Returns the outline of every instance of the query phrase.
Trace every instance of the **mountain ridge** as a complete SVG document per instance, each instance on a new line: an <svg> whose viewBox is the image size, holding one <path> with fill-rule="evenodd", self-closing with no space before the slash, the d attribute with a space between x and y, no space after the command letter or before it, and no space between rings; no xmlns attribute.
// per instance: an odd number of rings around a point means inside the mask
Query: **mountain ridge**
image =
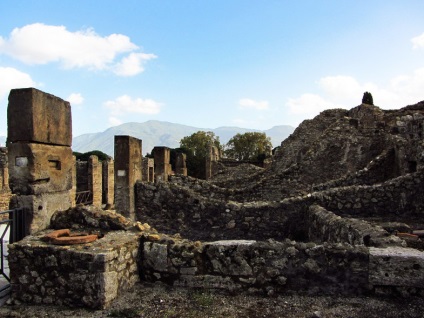
<svg viewBox="0 0 424 318"><path fill-rule="evenodd" d="M202 128L164 121L150 120L142 123L134 122L125 123L118 126L111 127L102 132L84 134L73 138L73 151L81 152L85 152L93 150L99 150L111 156L114 156L114 135L129 135L142 140L143 155L150 151L156 146L166 146L171 148L175 148L179 147L179 142L183 137L188 136L198 131L212 131L220 138L220 142L224 144L231 138L238 133L253 132L265 132L268 137L270 137L273 147L279 146L283 140L289 136L294 131L294 127L287 125L272 126L272 128L265 130L252 129L228 126L224 126L212 129L210 128Z"/></svg>

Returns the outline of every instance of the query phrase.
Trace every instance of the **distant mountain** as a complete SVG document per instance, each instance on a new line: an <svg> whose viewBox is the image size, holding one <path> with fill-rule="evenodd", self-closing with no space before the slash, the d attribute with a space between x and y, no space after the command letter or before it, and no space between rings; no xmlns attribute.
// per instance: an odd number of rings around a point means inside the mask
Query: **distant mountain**
<svg viewBox="0 0 424 318"><path fill-rule="evenodd" d="M253 132L265 132L271 139L273 146L276 147L294 131L294 127L284 125L275 127L264 131L234 127L221 127L214 129L201 128L189 126L167 122L151 120L143 123L127 123L107 129L103 132L86 134L73 138L73 151L82 152L87 152L93 150L100 150L111 156L114 156L114 135L127 135L142 139L143 154L150 152L156 146L166 146L172 148L177 148L181 139L198 131L212 131L219 137L222 144L227 143L229 139L238 133Z"/></svg>

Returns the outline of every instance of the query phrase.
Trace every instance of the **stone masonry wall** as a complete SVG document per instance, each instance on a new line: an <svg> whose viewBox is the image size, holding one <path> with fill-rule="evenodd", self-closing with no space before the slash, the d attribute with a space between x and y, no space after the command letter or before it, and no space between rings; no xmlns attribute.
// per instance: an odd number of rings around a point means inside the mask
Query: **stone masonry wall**
<svg viewBox="0 0 424 318"><path fill-rule="evenodd" d="M421 190L424 182L424 171L420 170L415 173L408 174L377 185L367 186L353 186L329 189L325 191L309 193L308 195L290 198L277 202L253 202L239 203L225 199L223 195L217 195L212 186L206 187L207 183L197 183L196 187L201 189L185 187L173 182L168 183L148 184L140 182L136 184L137 199L136 204L137 219L143 222L147 221L159 230L170 233L181 232L188 238L207 239L266 239L271 237L277 239L283 239L287 237L306 239L304 220L306 212L311 205L317 204L338 215L351 216L370 216L390 218L400 220L409 216L416 216L421 217L424 209L424 195Z"/></svg>
<svg viewBox="0 0 424 318"><path fill-rule="evenodd" d="M233 291L248 290L252 292L264 292L271 295L277 292L288 292L292 291L314 294L361 294L369 292L371 288L368 283L368 253L366 248L362 246L355 247L344 244L332 244L318 245L314 243L298 243L288 240L281 242L270 240L265 242L247 241L219 241L206 243L194 242L183 242L173 239L162 238L159 242L144 241L141 245L141 276L148 281L162 281L174 286L197 288L215 288Z"/></svg>
<svg viewBox="0 0 424 318"><path fill-rule="evenodd" d="M138 250L138 235L125 231L110 232L93 243L68 246L58 246L43 242L40 238L49 231L41 232L36 236L28 236L21 241L9 246L9 263L11 275L12 298L25 303L62 305L95 308L106 308L118 294L132 286L138 281L137 266L136 262Z"/></svg>
<svg viewBox="0 0 424 318"><path fill-rule="evenodd" d="M194 288L211 288L228 290L234 292L240 291L259 292L271 295L283 292L293 292L318 295L340 294L349 295L380 294L400 294L404 296L412 294L424 296L422 285L424 277L424 253L413 249L394 246L387 248L368 248L362 245L354 246L344 243L300 243L287 239L279 243L271 239L263 242L242 240L206 242L207 243L193 242L163 236L157 241L143 239L140 246L140 274L143 279L149 281L161 281L174 286Z"/></svg>

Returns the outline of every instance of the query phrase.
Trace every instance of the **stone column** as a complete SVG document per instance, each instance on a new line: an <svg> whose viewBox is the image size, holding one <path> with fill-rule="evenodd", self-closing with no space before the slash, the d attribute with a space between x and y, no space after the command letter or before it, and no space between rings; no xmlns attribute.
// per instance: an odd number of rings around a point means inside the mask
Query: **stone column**
<svg viewBox="0 0 424 318"><path fill-rule="evenodd" d="M92 206L102 207L102 165L97 156L93 155L89 157L88 164L88 185L89 189L92 193L93 199Z"/></svg>
<svg viewBox="0 0 424 318"><path fill-rule="evenodd" d="M69 103L57 97L33 88L11 90L9 97L8 114L8 146L9 186L14 196L11 202L11 208L26 208L28 212L26 222L27 233L34 233L49 227L51 215L58 210L65 210L71 207L70 191L72 187L72 171L73 161L71 145L72 141L72 131L71 108Z"/></svg>
<svg viewBox="0 0 424 318"><path fill-rule="evenodd" d="M144 159L143 157L143 170L142 168L143 175L142 180L145 182L154 182L154 159L145 157Z"/></svg>
<svg viewBox="0 0 424 318"><path fill-rule="evenodd" d="M142 140L129 136L115 136L115 164L114 168L115 176L115 208L117 212L135 221L135 193L134 189L136 181L142 179Z"/></svg>
<svg viewBox="0 0 424 318"><path fill-rule="evenodd" d="M114 206L114 188L115 184L114 179L114 162L112 158L107 159L109 160L104 160L102 163L103 167L102 172L103 178L102 182L103 188L103 203L106 205L106 209L112 209Z"/></svg>
<svg viewBox="0 0 424 318"><path fill-rule="evenodd" d="M71 206L74 207L76 206L76 201L77 183L77 169L76 165L77 165L76 157L74 156L72 156L72 187L69 193L70 196Z"/></svg>
<svg viewBox="0 0 424 318"><path fill-rule="evenodd" d="M153 150L154 155L155 175L155 180L158 181L163 181L167 182L168 178L171 173L172 169L170 162L170 148L166 147L155 147Z"/></svg>
<svg viewBox="0 0 424 318"><path fill-rule="evenodd" d="M176 164L175 173L180 175L187 176L186 159L186 154L182 153L177 153L176 160Z"/></svg>
<svg viewBox="0 0 424 318"><path fill-rule="evenodd" d="M215 146L210 146L209 148L209 152L206 158L205 177L206 181L210 179L214 173L215 167L216 167L216 163L220 160L220 154L219 149Z"/></svg>

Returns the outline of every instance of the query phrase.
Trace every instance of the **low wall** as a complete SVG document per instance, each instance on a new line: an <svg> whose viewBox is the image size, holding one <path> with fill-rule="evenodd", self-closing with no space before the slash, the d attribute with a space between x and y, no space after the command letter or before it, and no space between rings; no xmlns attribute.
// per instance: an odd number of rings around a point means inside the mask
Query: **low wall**
<svg viewBox="0 0 424 318"><path fill-rule="evenodd" d="M330 243L298 242L288 239L281 241L270 239L265 241L245 240L228 240L208 242L192 241L173 236L148 232L114 231L92 243L69 246L56 246L43 242L41 238L47 231L36 236L29 236L21 241L9 246L9 264L11 272L12 299L31 304L48 304L102 308L109 306L112 300L140 279L149 282L161 282L178 287L218 289L234 292L264 293L268 295L291 292L319 295L343 294L347 295L394 294L424 296L423 286L424 278L424 253L417 250L395 246L380 248L344 243Z"/></svg>
<svg viewBox="0 0 424 318"><path fill-rule="evenodd" d="M208 242L204 243L180 240L163 236L158 242L142 239L140 255L141 255L140 272L143 279L152 282L161 281L173 286L195 288L212 288L233 291L264 292L269 295L284 292L292 292L319 295L342 294L346 295L385 294L417 295L424 296L423 282L424 276L424 253L413 249L400 247L378 248L368 248L364 246L354 246L344 243L326 243L322 244L304 243L287 240L280 242L270 240L261 242L242 240Z"/></svg>
<svg viewBox="0 0 424 318"><path fill-rule="evenodd" d="M253 292L259 292L264 291L270 295L276 292L287 292L292 291L317 294L326 293L361 294L369 291L368 280L368 253L365 247L353 247L348 245L334 244L317 245L313 243L298 243L288 240L283 242L271 241L264 242L250 241L219 241L206 243L180 242L170 239L164 239L159 242L143 241L142 245L141 276L148 281L162 281L174 286L178 286L194 288L217 288L231 291L246 290Z"/></svg>
<svg viewBox="0 0 424 318"><path fill-rule="evenodd" d="M138 236L134 233L123 231L110 232L100 239L92 243L68 246L55 246L42 241L40 237L51 231L45 231L36 236L29 236L22 240L9 246L9 264L11 276L12 298L25 303L38 304L48 304L74 306L80 306L92 308L103 308L109 305L111 301L117 297L118 293L130 287L139 280L137 273Z"/></svg>

